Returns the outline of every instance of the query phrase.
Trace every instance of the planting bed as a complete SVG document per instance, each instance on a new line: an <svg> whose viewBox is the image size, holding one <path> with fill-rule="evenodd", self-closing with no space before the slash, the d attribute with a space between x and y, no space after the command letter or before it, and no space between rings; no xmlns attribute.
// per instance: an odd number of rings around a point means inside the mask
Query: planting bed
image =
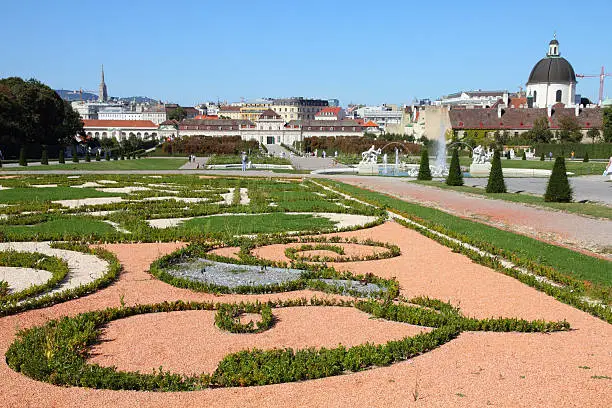
<svg viewBox="0 0 612 408"><path fill-rule="evenodd" d="M9 268L32 268L41 256L67 263L66 277L46 292L59 296L0 318L0 351L7 359L0 366L2 404L9 406L334 406L565 406L607 406L612 397L611 324L561 302L507 275L498 265L474 256L475 263L446 241L440 243L397 222L384 220L386 211L350 199L311 181L196 178L177 176L110 176L69 178L57 176L2 179L0 194L12 192L6 206L0 207L0 252L12 249L30 254L27 261L0 261L0 281ZM120 202L71 208L61 204L60 190L73 200L118 197ZM44 239L86 241L101 249L87 249L73 243L24 242ZM535 271L557 279L552 271L524 264ZM569 304L565 293L549 292ZM579 293L592 293L565 280ZM278 232L304 231L298 235L278 235ZM110 253L124 266L122 274ZM106 262L104 269L95 267L96 262ZM36 201L28 189L37 189ZM80 229L69 227L77 219ZM111 230L98 229L97 222Z"/></svg>

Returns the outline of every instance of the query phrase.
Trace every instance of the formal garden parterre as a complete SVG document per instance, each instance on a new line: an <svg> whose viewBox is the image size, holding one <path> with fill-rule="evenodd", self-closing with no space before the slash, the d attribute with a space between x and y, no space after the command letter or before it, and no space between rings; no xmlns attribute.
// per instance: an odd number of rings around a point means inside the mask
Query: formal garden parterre
<svg viewBox="0 0 612 408"><path fill-rule="evenodd" d="M468 225L466 220L338 183L294 179L204 178L185 176L49 175L0 179L0 312L1 346L7 361L0 369L12 391L8 401L28 401L41 407L61 400L63 405L128 406L136 399L148 406L199 404L234 405L263 398L278 405L326 404L332 394L351 405L453 404L459 392L473 403L528 404L530 396L513 396L520 387L554 405L571 395L594 407L611 393L605 379L612 374L612 364L604 357L611 338L609 262L484 226ZM36 379L46 392L23 395L26 378ZM231 387L273 385L236 392ZM573 386L554 380L561 374L572 380ZM356 386L365 381L367 389L356 394ZM132 390L130 394L116 394L114 390ZM478 351L483 344L489 349L484 355ZM30 273L32 285L23 285ZM584 365L593 373L586 377Z"/></svg>

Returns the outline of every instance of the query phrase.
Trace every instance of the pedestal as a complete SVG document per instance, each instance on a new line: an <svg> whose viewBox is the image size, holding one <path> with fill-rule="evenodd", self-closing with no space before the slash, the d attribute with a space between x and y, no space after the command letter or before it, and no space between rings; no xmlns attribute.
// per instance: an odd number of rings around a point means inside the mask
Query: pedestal
<svg viewBox="0 0 612 408"><path fill-rule="evenodd" d="M470 175L473 176L481 176L485 175L488 176L490 172L492 166L491 163L486 162L488 163L478 164L474 164L473 162L470 166Z"/></svg>

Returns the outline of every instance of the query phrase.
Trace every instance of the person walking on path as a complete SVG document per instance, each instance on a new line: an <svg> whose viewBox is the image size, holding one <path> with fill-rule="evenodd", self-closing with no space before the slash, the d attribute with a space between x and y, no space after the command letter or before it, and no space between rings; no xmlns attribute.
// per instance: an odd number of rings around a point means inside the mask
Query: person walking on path
<svg viewBox="0 0 612 408"><path fill-rule="evenodd" d="M242 152L241 162L242 164L242 171L246 171L247 163L248 158L247 157L246 152Z"/></svg>
<svg viewBox="0 0 612 408"><path fill-rule="evenodd" d="M551 152L549 152L549 160L552 161L553 153Z"/></svg>

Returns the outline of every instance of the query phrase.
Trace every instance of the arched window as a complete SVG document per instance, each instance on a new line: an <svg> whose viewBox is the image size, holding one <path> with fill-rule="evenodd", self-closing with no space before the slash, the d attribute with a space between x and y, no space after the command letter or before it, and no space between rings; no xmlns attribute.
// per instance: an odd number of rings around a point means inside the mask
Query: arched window
<svg viewBox="0 0 612 408"><path fill-rule="evenodd" d="M535 103L537 100L537 91L534 90L533 93L533 102Z"/></svg>
<svg viewBox="0 0 612 408"><path fill-rule="evenodd" d="M562 98L562 90L557 90L556 93L556 102L561 102Z"/></svg>

